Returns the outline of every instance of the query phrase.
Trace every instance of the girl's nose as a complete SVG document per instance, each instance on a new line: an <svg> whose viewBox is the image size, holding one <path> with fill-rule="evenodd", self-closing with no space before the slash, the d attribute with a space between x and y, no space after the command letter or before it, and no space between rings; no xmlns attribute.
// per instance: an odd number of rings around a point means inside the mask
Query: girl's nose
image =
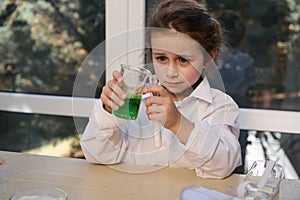
<svg viewBox="0 0 300 200"><path fill-rule="evenodd" d="M168 64L170 65L166 67L166 75L169 77L174 77L178 76L178 72L177 68L176 63L172 63L172 62Z"/></svg>

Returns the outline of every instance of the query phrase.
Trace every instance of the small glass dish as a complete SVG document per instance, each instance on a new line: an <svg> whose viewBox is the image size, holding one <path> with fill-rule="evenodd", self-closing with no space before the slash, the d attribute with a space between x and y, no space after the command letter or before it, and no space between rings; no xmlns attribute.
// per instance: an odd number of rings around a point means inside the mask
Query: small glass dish
<svg viewBox="0 0 300 200"><path fill-rule="evenodd" d="M227 189L227 194L240 199L253 200L251 199L260 200L272 200L277 193L278 193L281 180L284 178L284 171L281 165L277 164L273 161L269 160L256 160L253 164L249 170L243 182L238 186L229 186Z"/></svg>
<svg viewBox="0 0 300 200"><path fill-rule="evenodd" d="M32 188L28 188L21 191L16 192L13 196L10 197L10 200L67 200L67 195L64 191L57 188L47 187L30 187Z"/></svg>

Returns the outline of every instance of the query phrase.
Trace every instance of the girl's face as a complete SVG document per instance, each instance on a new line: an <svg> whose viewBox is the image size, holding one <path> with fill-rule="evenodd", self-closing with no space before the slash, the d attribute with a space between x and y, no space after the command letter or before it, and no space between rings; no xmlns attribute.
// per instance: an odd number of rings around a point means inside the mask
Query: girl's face
<svg viewBox="0 0 300 200"><path fill-rule="evenodd" d="M174 31L164 33L161 32L157 33L152 33L151 38L152 54L152 58L155 72L161 84L170 92L174 94L175 98L179 100L182 99L190 94L192 90L192 86L199 79L201 74L204 67L204 58L201 46L194 40L187 36Z"/></svg>

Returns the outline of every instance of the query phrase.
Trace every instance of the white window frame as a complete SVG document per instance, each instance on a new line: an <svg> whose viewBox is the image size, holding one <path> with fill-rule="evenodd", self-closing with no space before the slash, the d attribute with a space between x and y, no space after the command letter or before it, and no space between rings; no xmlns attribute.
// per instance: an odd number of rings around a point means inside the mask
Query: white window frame
<svg viewBox="0 0 300 200"><path fill-rule="evenodd" d="M1 98L0 110L5 111L12 112L25 113L38 114L77 117L89 117L94 103L97 99L88 98L72 97L28 94L12 93L0 92L0 100ZM300 134L300 112L274 110L252 109L240 108L239 124L241 129L250 130L264 131L288 133L295 133ZM76 107L76 109L72 108Z"/></svg>
<svg viewBox="0 0 300 200"><path fill-rule="evenodd" d="M0 110L9 112L28 113L63 116L84 117L89 117L91 110L96 99L60 96L46 95L23 94L19 93L0 92ZM300 134L300 112L273 110L249 109L241 108L239 121L241 129L290 133L295 133ZM106 38L110 38L119 33L136 28L144 27L145 15L145 0L106 0ZM110 52L106 52L107 56L106 58L107 62L110 62ZM106 73L111 75L112 68ZM76 106L76 110L72 108Z"/></svg>

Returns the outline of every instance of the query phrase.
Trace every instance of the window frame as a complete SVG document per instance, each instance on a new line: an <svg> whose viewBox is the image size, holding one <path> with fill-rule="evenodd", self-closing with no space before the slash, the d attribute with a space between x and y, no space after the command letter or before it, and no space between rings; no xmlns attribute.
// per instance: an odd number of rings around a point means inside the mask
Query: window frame
<svg viewBox="0 0 300 200"><path fill-rule="evenodd" d="M41 95L18 93L0 92L0 111L27 113L42 114L62 116L85 117L89 117L94 103L98 99L48 95ZM241 129L249 130L268 131L287 133L295 133L300 134L300 112L295 111L273 110L240 108L240 114L239 121ZM106 38L108 39L113 37L117 34L145 26L145 0L106 0ZM106 52L106 64L110 62L111 60L110 56L113 50L111 47ZM110 68L106 73L106 76L110 75L114 68Z"/></svg>

